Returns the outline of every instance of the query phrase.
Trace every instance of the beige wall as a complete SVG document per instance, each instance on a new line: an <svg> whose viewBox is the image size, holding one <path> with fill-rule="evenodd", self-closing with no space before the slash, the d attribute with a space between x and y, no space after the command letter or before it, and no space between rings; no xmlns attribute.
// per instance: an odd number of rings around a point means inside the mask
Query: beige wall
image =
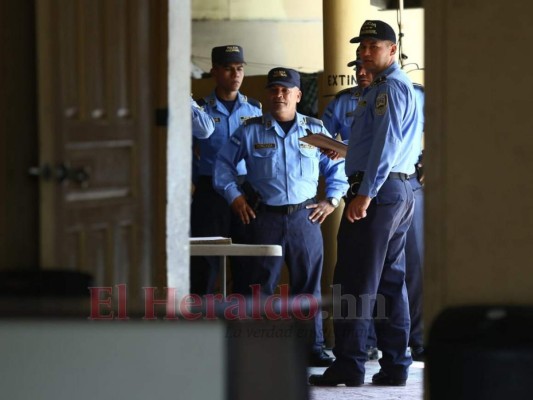
<svg viewBox="0 0 533 400"><path fill-rule="evenodd" d="M192 28L192 61L203 70L207 72L211 66L210 57L211 47L232 43L243 45L247 65L246 70L247 75L266 75L268 70L276 66L284 66L293 68L303 72L315 72L322 69L322 0L192 0L193 19Z"/></svg>
<svg viewBox="0 0 533 400"><path fill-rule="evenodd" d="M442 308L452 305L486 303L533 304L533 284L531 250L533 242L533 209L531 205L533 160L533 118L530 95L533 85L533 77L528 70L533 58L530 49L533 38L533 26L530 20L533 4L526 0L500 2L439 0L427 2L426 13L427 72L426 76L427 110L426 139L427 158L426 259L426 322L430 322Z"/></svg>
<svg viewBox="0 0 533 400"><path fill-rule="evenodd" d="M247 62L246 73L250 75L265 75L271 67L281 65L309 73L322 71L324 66L322 7L322 0L192 0L192 61L206 72L210 69L210 52L212 47L230 43L241 44L244 48ZM409 9L403 12L404 51L409 57L408 62L415 62L422 68L424 59L423 26L423 10ZM367 6L364 15L353 15L353 30L348 36L339 39L351 46L355 56L355 45L347 43L350 38L357 35L360 27L365 19L383 19L397 29L396 11L380 11L375 7ZM424 78L415 77L416 82ZM370 0L353 0L366 1L370 4Z"/></svg>

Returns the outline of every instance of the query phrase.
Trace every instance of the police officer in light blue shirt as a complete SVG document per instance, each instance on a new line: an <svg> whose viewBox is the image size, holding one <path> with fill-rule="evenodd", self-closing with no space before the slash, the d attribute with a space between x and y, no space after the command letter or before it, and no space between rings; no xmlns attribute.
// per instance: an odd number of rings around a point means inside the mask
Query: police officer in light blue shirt
<svg viewBox="0 0 533 400"><path fill-rule="evenodd" d="M373 79L372 74L365 69L362 65L358 56L357 59L346 64L350 67L355 66L357 86L345 89L337 93L332 101L329 102L322 116L322 120L327 130L334 136L340 134L342 140L347 143L351 131L351 127L353 120L353 116L363 89L369 86Z"/></svg>
<svg viewBox="0 0 533 400"><path fill-rule="evenodd" d="M194 137L202 139L207 138L212 134L215 128L214 121L196 102L191 96L190 102L191 108L191 114L192 132Z"/></svg>
<svg viewBox="0 0 533 400"><path fill-rule="evenodd" d="M248 98L239 92L244 76L244 57L242 47L237 45L226 45L212 48L212 65L211 74L216 83L216 87L211 94L197 102L214 122L214 131L210 134L194 132L195 150L199 155L197 171L198 176L191 206L191 237L220 236L231 237L234 243L243 242L244 228L241 222L233 215L224 199L213 189L212 182L213 168L217 152L224 146L236 129L242 125L245 120L262 114L261 105L258 101ZM220 264L216 257L191 257L190 292L199 295L214 293ZM240 268L240 260L236 258L231 261L232 271ZM236 168L240 177L244 176L246 172L243 162ZM233 287L239 287L239 274L234 272Z"/></svg>
<svg viewBox="0 0 533 400"><path fill-rule="evenodd" d="M214 184L219 193L224 196L234 212L247 226L247 237L255 244L277 244L282 246L283 257L251 257L248 263L248 280L251 285L259 285L263 296L273 296L279 281L284 260L290 270L290 295L310 294L320 303L321 297L321 276L323 260L323 244L320 225L338 205L348 186L344 170L344 161L332 161L322 154L319 149L299 140L310 132L329 134L320 120L302 115L295 110L301 98L299 73L295 70L279 67L269 71L267 88L270 107L270 112L261 117L250 119L232 136L230 140L219 152L214 173ZM314 366L328 366L333 361L323 350L322 313L317 312L314 319L314 342L312 347L310 363ZM246 162L248 190L238 183L239 167L241 160ZM324 174L326 199L316 200L319 174Z"/></svg>
<svg viewBox="0 0 533 400"><path fill-rule="evenodd" d="M407 233L405 249L406 267L406 286L408 294L411 323L409 343L413 360L418 361L424 361L425 353L423 342L423 320L422 316L423 302L423 277L424 243L424 198L422 156L421 146L419 147L420 155L416 165L416 174L409 179L414 193L415 203L412 222ZM424 87L418 84L414 84L418 107L418 111L420 115L419 122L419 129L423 134L424 128Z"/></svg>
<svg viewBox="0 0 533 400"><path fill-rule="evenodd" d="M348 386L360 386L365 382L366 342L374 308L377 312L375 327L378 347L382 353L379 372L373 376L372 383L376 385L405 386L412 360L407 350L410 325L409 309L405 280L405 239L413 216L414 198L409 178L415 171L415 164L420 153L421 133L419 127L419 115L413 84L396 63L394 58L397 52L396 37L393 29L383 21L368 20L361 26L360 35L351 41L359 44L359 51L364 67L374 74L374 81L363 93L355 112L345 165L350 184L344 214L338 232L338 250L333 282L333 301L340 301L340 313L334 320L335 346L333 352L337 360L321 375L310 375L309 384L321 386L335 386L342 383Z"/></svg>
<svg viewBox="0 0 533 400"><path fill-rule="evenodd" d="M194 185L197 185L198 177L199 157L195 150L196 150L197 138L207 138L212 134L215 128L214 121L196 102L191 96L190 102L191 108L191 120L193 139L192 169L192 181Z"/></svg>
<svg viewBox="0 0 533 400"><path fill-rule="evenodd" d="M349 136L351 132L354 114L358 103L364 89L370 85L373 79L372 73L366 70L362 64L358 52L356 52L356 59L347 64L348 67L355 66L355 73L357 82L357 86L340 91L328 105L322 117L326 129L333 134L338 133L344 143L348 143ZM378 359L378 351L373 324L370 325L369 332L369 336L367 341L368 357L373 360Z"/></svg>

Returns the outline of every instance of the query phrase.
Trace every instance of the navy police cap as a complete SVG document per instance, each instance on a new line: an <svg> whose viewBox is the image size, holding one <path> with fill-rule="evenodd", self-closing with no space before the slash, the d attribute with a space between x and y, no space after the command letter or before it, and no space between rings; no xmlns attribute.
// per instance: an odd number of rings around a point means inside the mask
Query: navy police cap
<svg viewBox="0 0 533 400"><path fill-rule="evenodd" d="M351 43L358 43L365 39L387 40L396 43L396 35L392 27L386 23L382 21L378 20L366 20L361 27L359 36L355 37L350 40Z"/></svg>
<svg viewBox="0 0 533 400"><path fill-rule="evenodd" d="M351 61L346 65L349 67L358 66L362 65L362 63L361 59L358 58L358 59Z"/></svg>
<svg viewBox="0 0 533 400"><path fill-rule="evenodd" d="M356 59L352 61L351 61L346 65L349 67L358 66L362 65L362 61L360 57L359 50L359 46L356 51Z"/></svg>
<svg viewBox="0 0 533 400"><path fill-rule="evenodd" d="M245 63L244 58L243 47L236 45L226 45L224 46L213 47L211 55L212 64L218 64L222 65L232 63Z"/></svg>
<svg viewBox="0 0 533 400"><path fill-rule="evenodd" d="M268 74L267 81L267 88L275 85L279 85L290 88L295 87L300 88L300 74L296 71L292 69L280 67L277 67L270 70Z"/></svg>

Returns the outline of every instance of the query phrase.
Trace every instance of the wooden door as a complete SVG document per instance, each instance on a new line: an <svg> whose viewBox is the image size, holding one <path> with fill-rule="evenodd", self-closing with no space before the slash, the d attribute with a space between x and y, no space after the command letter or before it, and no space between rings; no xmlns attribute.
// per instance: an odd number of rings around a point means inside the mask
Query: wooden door
<svg viewBox="0 0 533 400"><path fill-rule="evenodd" d="M128 295L135 298L141 287L151 283L153 190L150 183L152 170L151 144L152 114L150 52L150 0L38 0L37 13L39 103L40 171L41 265L46 268L61 268L92 273L96 287L128 284Z"/></svg>

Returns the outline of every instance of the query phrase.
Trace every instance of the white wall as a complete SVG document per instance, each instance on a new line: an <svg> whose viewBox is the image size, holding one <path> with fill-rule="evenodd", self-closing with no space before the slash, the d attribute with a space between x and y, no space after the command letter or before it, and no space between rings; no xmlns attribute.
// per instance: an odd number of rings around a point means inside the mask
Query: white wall
<svg viewBox="0 0 533 400"><path fill-rule="evenodd" d="M168 92L169 116L167 150L167 281L168 287L176 288L178 296L183 296L189 292L189 229L191 173L191 150L192 142L191 138L190 99L190 31L190 0L169 0L169 9Z"/></svg>

